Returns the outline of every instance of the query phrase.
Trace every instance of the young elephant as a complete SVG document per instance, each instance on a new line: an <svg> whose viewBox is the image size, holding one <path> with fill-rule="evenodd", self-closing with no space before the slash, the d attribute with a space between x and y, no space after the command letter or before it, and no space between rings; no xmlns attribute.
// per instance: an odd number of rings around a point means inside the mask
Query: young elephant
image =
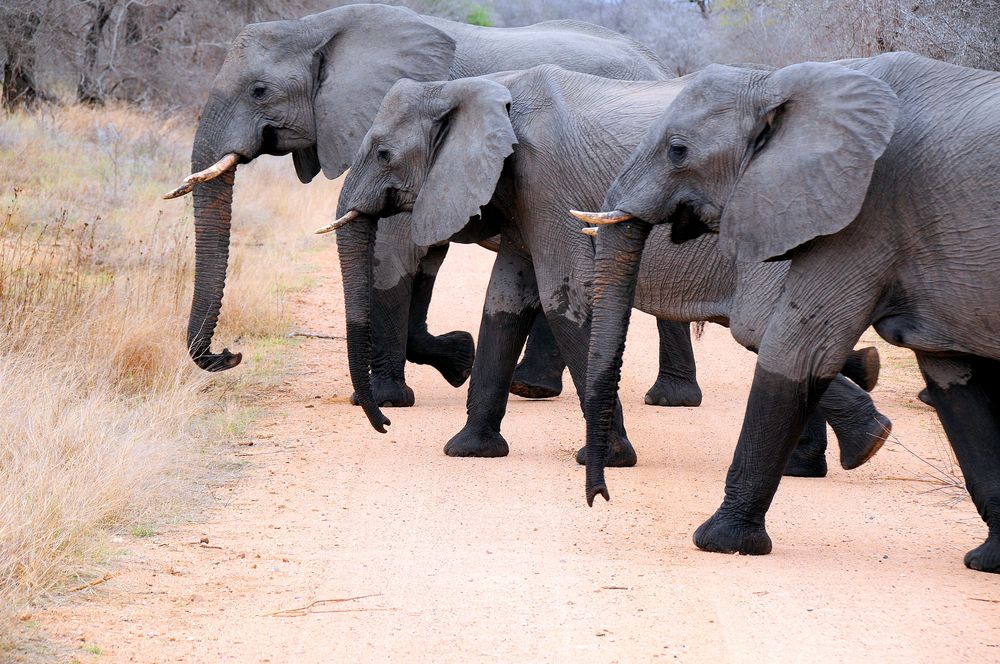
<svg viewBox="0 0 1000 664"><path fill-rule="evenodd" d="M517 353L539 308L545 313L580 395L584 394L590 324L593 242L565 212L571 200L595 201L663 107L683 87L684 81L624 83L545 66L526 71L437 83L398 82L387 95L344 184L340 202L343 226L337 235L343 266L348 327L364 331L370 299L348 267L371 271L371 243L377 219L410 209L414 238L419 245L449 240L470 242L499 232L502 239L487 293L469 394L467 424L444 448L453 456L504 456L509 448L499 431ZM672 250L663 257L690 273L682 279L703 284L702 304L685 309L666 299L648 301L650 313L680 321L707 320L729 321L729 311L720 298L743 296L748 310L764 291L772 295L766 309L746 318L760 329L780 285L783 266L755 272L753 278L739 280L710 242L696 247ZM866 392L842 379L822 406L842 439L844 464L854 467L874 453L883 438L872 436L868 420L878 417ZM622 424L620 407L615 403L612 442L606 460L609 465L629 466L637 461ZM364 375L366 366L352 367L352 376ZM750 330L744 336L755 343L760 334ZM864 413L861 429L856 426L855 413Z"/></svg>
<svg viewBox="0 0 1000 664"><path fill-rule="evenodd" d="M608 29L576 21L553 21L510 29L475 26L417 14L402 7L360 4L334 8L305 18L247 25L233 41L203 109L192 151L193 174L169 198L193 192L196 239L195 283L187 334L189 352L195 364L208 371L223 371L239 365L242 356L226 349L214 354L210 348L221 308L227 270L235 167L265 154L292 155L296 174L306 184L322 171L329 178L338 177L350 163L385 93L398 79L439 80L553 63L607 77L629 79L663 78L669 75L650 50ZM406 359L435 366L452 385L461 385L468 377L475 351L470 334L462 330L435 337L427 332L426 316L435 277L448 247L415 246L410 238L408 213L383 222L376 250L374 341L376 346L372 394L359 393L359 399L400 406L413 405L414 398L403 374ZM691 356L680 349L682 365ZM356 344L349 344L349 353L357 353Z"/></svg>
<svg viewBox="0 0 1000 664"><path fill-rule="evenodd" d="M595 280L596 297L587 390L589 462L586 495L606 494L599 451L606 446L617 373L639 259L653 224L668 224L673 239L680 242L706 231L719 234L720 247L742 264L789 257L791 265L779 301L764 334L742 430L719 511L695 532L695 544L710 551L764 554L772 550L764 518L779 483L782 468L806 422L807 415L869 324L888 342L914 350L932 400L960 464L972 499L989 530L986 541L966 555L964 564L973 569L1000 573L1000 132L1000 74L955 66L902 53L836 63L805 63L770 72L714 66L696 75L653 127L607 192L604 216L623 224L600 232Z"/></svg>

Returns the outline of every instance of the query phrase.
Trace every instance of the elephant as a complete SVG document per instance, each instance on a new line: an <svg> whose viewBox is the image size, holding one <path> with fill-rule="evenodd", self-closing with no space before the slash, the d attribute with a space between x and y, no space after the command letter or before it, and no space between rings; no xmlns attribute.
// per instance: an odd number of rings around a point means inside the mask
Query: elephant
<svg viewBox="0 0 1000 664"><path fill-rule="evenodd" d="M539 309L545 314L583 402L590 328L590 303L594 253L593 241L566 212L570 200L596 202L664 105L685 85L685 80L635 82L611 80L547 65L523 71L439 82L399 81L388 93L345 180L340 199L337 242L341 254L352 258L343 262L347 327L362 328L370 315L370 297L357 291L359 280L349 270L370 273L377 220L409 210L415 243L471 242L500 233L501 240L486 296L468 400L468 420L444 448L448 456L505 456L510 447L499 431L518 351ZM743 322L738 338L748 345L758 342L788 265L777 264L738 275L709 241L694 248L678 247L663 237L663 258L700 301L682 302L652 296L663 284L650 284L640 307L661 318L684 323L707 320ZM840 439L844 466L855 467L869 458L881 444L890 422L876 411L867 392L842 377L820 404ZM637 460L624 428L620 405L615 400L610 448L603 460L607 465L630 466ZM803 445L803 474L825 474L825 425L822 420ZM878 361L870 350L861 353L862 379L872 384ZM355 381L368 373L364 365L351 368ZM744 315L729 315L742 307L748 310Z"/></svg>
<svg viewBox="0 0 1000 664"><path fill-rule="evenodd" d="M644 245L662 225L679 243L708 233L718 238L720 249L743 265L786 259L791 263L779 298L761 341L752 387L720 508L694 534L695 545L707 551L765 555L773 549L764 518L780 481L781 470L807 420L808 414L868 325L889 343L913 350L931 400L957 458L973 502L988 530L987 540L967 553L963 563L973 570L1000 573L1000 185L1000 73L964 68L904 52L864 59L796 64L772 72L713 65L698 73L659 118L607 190L601 217L620 223L601 229L595 278L596 296L587 381L588 450L587 498L607 494L599 452L613 441L612 416L621 346Z"/></svg>
<svg viewBox="0 0 1000 664"><path fill-rule="evenodd" d="M432 80L522 67L548 62L616 78L655 78L667 75L652 52L610 30L575 21L554 21L521 28L482 28L417 14L405 8L382 5L349 5L299 19L247 25L235 39L214 82L199 123L192 151L192 175L167 198L193 192L196 239L195 285L187 332L188 352L197 365L210 372L236 367L243 357L226 349L213 353L210 346L220 312L226 278L235 169L262 154L291 155L298 178L307 184L321 171L330 179L346 170L385 93L397 79ZM376 250L379 267L375 273L375 394L367 389L357 395L361 403L413 405L413 393L405 383L403 369L406 359L435 366L452 385L461 385L468 377L474 353L471 335L457 331L434 338L427 330L426 317L435 276L448 247L416 247L410 238L407 213L382 224ZM562 369L542 328L534 358L522 369L523 392L531 392L533 367L540 381L538 397L559 389ZM686 329L674 328L674 336L680 339L678 367L694 366ZM689 399L698 386L693 374L670 385Z"/></svg>

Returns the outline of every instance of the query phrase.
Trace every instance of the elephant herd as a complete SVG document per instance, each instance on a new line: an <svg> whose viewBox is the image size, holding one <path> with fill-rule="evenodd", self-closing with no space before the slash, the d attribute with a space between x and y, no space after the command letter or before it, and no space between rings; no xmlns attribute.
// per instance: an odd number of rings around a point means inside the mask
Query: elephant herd
<svg viewBox="0 0 1000 664"><path fill-rule="evenodd" d="M825 476L826 424L836 433L842 467L855 469L879 450L892 428L868 395L878 378L878 352L853 348L869 325L891 344L911 348L989 536L964 559L975 570L1000 573L1000 74L950 65L908 53L783 67L716 65L675 79L648 49L610 30L571 20L502 29L465 25L385 5L349 5L297 20L248 25L232 44L204 108L192 151L193 174L168 198L194 192L197 274L187 336L191 358L208 372L236 367L240 354L210 351L225 285L235 169L263 154L291 155L300 181L347 172L336 220L318 232L335 231L344 285L349 370L357 403L378 432L390 424L381 407L415 404L403 370L407 361L431 364L455 387L470 377L466 425L444 446L448 456L504 457L510 448L500 431L510 391L530 398L558 395L564 366L568 367L585 416L586 499L609 495L604 467L634 465L638 459L625 428L617 390L631 308L657 317L661 369L645 401L656 406L700 404L688 323L709 321L729 327L736 341L759 356L721 507L693 536L699 549L756 555L771 552L764 519L782 475ZM466 331L432 336L425 321L434 283L450 242L477 243L496 251L476 346Z"/></svg>

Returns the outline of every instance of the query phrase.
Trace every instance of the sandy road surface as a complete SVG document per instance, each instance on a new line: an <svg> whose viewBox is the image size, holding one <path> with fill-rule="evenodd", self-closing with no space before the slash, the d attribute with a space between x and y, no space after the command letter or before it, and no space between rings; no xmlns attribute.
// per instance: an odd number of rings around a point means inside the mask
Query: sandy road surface
<svg viewBox="0 0 1000 664"><path fill-rule="evenodd" d="M217 504L193 524L129 543L132 554L115 578L74 603L40 616L45 632L81 662L620 661L876 661L887 662L1000 661L1000 578L967 571L961 556L986 534L969 500L949 505L949 491L928 492L927 467L892 442L869 464L850 474L835 465L823 480L785 479L768 518L776 552L760 559L704 553L692 547L691 533L717 506L741 419L754 358L713 325L695 346L706 403L699 409L653 409L640 402L656 371L655 326L647 315L634 317L622 384L628 427L641 459L638 468L608 471L612 502L585 507L582 471L571 458L582 441L583 423L573 392L546 403L513 399L503 430L513 451L501 460L457 460L444 457L440 448L464 423L464 395L424 367L409 369L418 407L388 412L394 423L385 437L372 431L359 411L346 404L349 389L343 343L312 339L302 345L300 366L283 390L262 397L272 411L249 435L255 445L232 450L253 462L241 480L220 490ZM432 330L475 329L490 257L478 247L456 247L445 264L432 313ZM930 411L912 400L914 382L898 355L889 356L877 397L902 442L937 464L944 458L944 437ZM302 329L343 335L342 300L332 241L318 285L295 304L297 324ZM366 597L317 604L309 611L278 613L317 601ZM101 656L86 653L85 645L98 645ZM207 535L212 549L196 544Z"/></svg>

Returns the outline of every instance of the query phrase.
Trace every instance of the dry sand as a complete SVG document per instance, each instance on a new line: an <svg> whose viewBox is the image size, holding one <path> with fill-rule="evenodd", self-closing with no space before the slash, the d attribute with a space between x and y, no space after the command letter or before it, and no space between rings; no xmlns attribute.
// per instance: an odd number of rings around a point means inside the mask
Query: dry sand
<svg viewBox="0 0 1000 664"><path fill-rule="evenodd" d="M518 662L768 661L1000 662L1000 577L965 570L961 556L985 537L985 528L964 493L928 483L932 470L893 441L859 471L844 472L830 451L831 471L826 479L785 478L768 517L775 553L755 558L702 553L691 542L692 531L717 508L743 411L755 357L734 343L725 329L710 325L695 347L705 399L698 409L659 409L642 405L642 395L656 374L655 326L650 316L634 315L621 387L630 436L639 453L639 467L608 472L612 502L585 506L582 469L572 461L585 429L572 388L555 400L532 402L512 397L503 431L512 448L509 458L488 460L446 458L441 447L464 424L466 388L453 390L431 368L408 368L418 406L387 411L393 422L388 435L377 435L348 400L344 342L316 339L302 342L299 365L283 388L260 396L269 414L232 453L250 464L240 480L218 490L216 503L192 523L127 543L131 553L110 582L76 595L77 600L36 615L46 635L81 662L351 662L355 661ZM935 465L948 465L945 440L933 412L913 399L918 385L908 352L893 349L884 356L883 382L874 397L894 422L897 439ZM475 246L454 248L443 270L430 318L432 330L475 329L492 257ZM297 325L302 330L343 335L341 284L331 240L317 285L294 302Z"/></svg>

